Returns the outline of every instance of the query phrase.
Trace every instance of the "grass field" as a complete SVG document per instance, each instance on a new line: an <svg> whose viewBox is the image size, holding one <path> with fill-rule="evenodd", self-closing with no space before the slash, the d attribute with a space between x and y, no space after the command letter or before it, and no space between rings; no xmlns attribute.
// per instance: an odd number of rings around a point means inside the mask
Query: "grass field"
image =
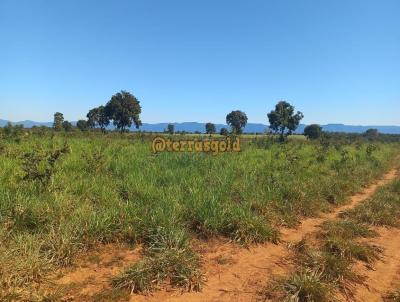
<svg viewBox="0 0 400 302"><path fill-rule="evenodd" d="M249 137L243 141L241 153L227 153L215 155L202 153L151 153L151 140L143 136L102 135L95 133L80 136L56 135L27 135L17 140L2 139L0 150L0 300L39 300L44 298L34 291L38 284L45 282L47 274L59 268L72 265L79 253L90 250L103 243L122 242L133 245L143 244L143 258L109 282L116 288L127 288L135 292L150 291L156 285L167 281L173 286L199 291L204 281L201 265L201 256L192 249L191 240L197 238L226 237L239 244L247 246L256 243L280 241L279 227L295 227L303 218L314 216L344 202L348 196L378 177L391 165L399 150L398 143L369 142L359 141L352 143L313 143L300 137L283 144L274 143L269 139L256 139ZM369 215L368 209L348 213L358 221Z"/></svg>
<svg viewBox="0 0 400 302"><path fill-rule="evenodd" d="M399 265L396 255L398 251L398 233L395 229L400 227L400 179L398 175L395 180L377 190L370 198L353 208L343 212L335 219L323 223L320 230L313 237L304 239L295 245L293 252L295 271L287 277L276 280L266 289L266 296L275 301L322 301L331 302L338 301L338 292L345 298L340 300L363 301L398 301L399 297L397 290L390 293L378 293L372 286L387 284L393 287L399 285L397 280ZM357 263L367 267L373 276L367 276ZM378 260L382 260L380 266L374 266ZM369 284L371 277L374 283ZM370 238L379 238L374 241ZM383 255L387 258L381 259ZM382 244L387 246L383 248Z"/></svg>

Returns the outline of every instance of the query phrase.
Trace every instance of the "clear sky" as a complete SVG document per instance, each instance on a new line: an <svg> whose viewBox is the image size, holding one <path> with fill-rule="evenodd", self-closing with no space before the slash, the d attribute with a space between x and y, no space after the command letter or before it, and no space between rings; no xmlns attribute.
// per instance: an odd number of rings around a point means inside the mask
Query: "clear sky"
<svg viewBox="0 0 400 302"><path fill-rule="evenodd" d="M90 108L106 103L113 94L121 90L129 90L142 102L142 122L174 122L193 121L222 123L230 110L240 109L247 113L250 122L267 122L266 115L280 99L287 100L305 114L304 123L339 123L369 125L400 125L400 0L275 0L157 0L126 1L52 0L0 0L0 118L15 121L29 119L39 121L50 121L55 111L63 112L67 120L83 119Z"/></svg>

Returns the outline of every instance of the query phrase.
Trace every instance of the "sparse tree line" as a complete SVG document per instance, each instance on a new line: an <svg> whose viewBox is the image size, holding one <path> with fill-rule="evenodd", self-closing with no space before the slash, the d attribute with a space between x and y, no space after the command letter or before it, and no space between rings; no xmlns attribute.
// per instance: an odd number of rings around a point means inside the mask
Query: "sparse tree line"
<svg viewBox="0 0 400 302"><path fill-rule="evenodd" d="M91 109L87 115L87 120L79 120L76 125L79 130L84 131L89 129L100 128L104 134L108 126L112 123L120 132L124 132L134 124L137 129L143 124L140 119L141 109L140 103L136 97L127 91L121 91L111 97L107 104ZM292 105L285 101L280 101L268 115L271 131L279 135L280 139L284 140L285 135L290 135L296 130L303 115L301 112L295 113ZM239 110L235 110L226 115L226 123L231 127L230 132L225 128L220 129L220 134L225 136L230 134L238 135L242 134L248 120L246 113ZM54 120L53 127L55 131L60 131L64 130L68 132L72 130L72 124L68 121L64 120L63 114L59 112L54 114ZM205 126L205 133L211 135L216 133L216 125L208 121ZM171 134L175 134L175 128L173 124L168 124L164 132ZM313 132L315 137L317 132Z"/></svg>
<svg viewBox="0 0 400 302"><path fill-rule="evenodd" d="M90 109L86 116L86 120L78 120L75 127L81 131L87 131L90 129L100 129L104 134L109 125L113 124L116 129L122 133L126 131L133 125L138 129L142 124L140 119L141 109L140 103L136 97L127 91L121 91L112 96L110 100L104 105ZM285 101L279 101L273 109L266 115L269 122L269 133L277 135L280 141L285 141L286 137L294 133L304 116L300 111L295 112L294 106ZM245 112L239 110L235 110L226 115L226 123L230 128L230 130L224 127L220 129L219 134L223 136L231 135L241 135L247 124L248 119ZM64 119L63 113L57 112L54 114L53 127L54 131L62 131L69 132L74 129L72 123ZM305 127L304 134L310 140L320 139L324 134L320 125L316 124L312 124ZM23 126L19 125L13 126L10 122L4 129L3 133L10 135L11 132L20 133ZM215 124L209 122L205 124L205 133L211 136L217 132ZM363 135L370 139L373 139L379 136L378 129L368 129ZM184 134L188 132L184 131L175 131L174 124L168 124L164 132L170 134L179 133ZM194 133L201 133L197 131Z"/></svg>
<svg viewBox="0 0 400 302"><path fill-rule="evenodd" d="M122 91L113 96L105 106L101 106L91 109L87 115L87 120L79 120L77 123L77 128L84 131L90 128L100 128L103 133L105 133L112 120L114 126L121 132L124 132L134 124L137 129L142 125L141 121L139 116L141 112L140 102L130 92ZM276 105L274 110L271 110L267 115L269 123L269 133L279 135L279 140L284 141L287 136L293 134L298 127L304 116L300 111L295 112L294 106L285 101L279 101ZM230 134L237 135L242 134L248 120L246 113L239 110L235 110L226 115L226 122L230 127L230 131L226 128L221 128L219 134L225 136ZM308 139L313 140L321 138L323 134L322 127L317 124L312 124L305 127L304 134ZM72 125L68 121L64 121L61 113L54 114L54 129L58 131L62 130L69 131L72 129ZM216 125L208 121L205 125L205 133L211 135L216 133ZM378 133L377 129L370 129L364 134L369 137L376 137ZM170 123L164 131L165 133L174 134L175 130L174 124Z"/></svg>
<svg viewBox="0 0 400 302"><path fill-rule="evenodd" d="M301 120L304 116L300 111L294 112L294 107L289 103L285 101L279 101L276 105L274 110L267 114L270 125L270 133L279 134L280 141L284 141L286 136L292 134L297 128ZM220 135L226 136L230 134L238 135L243 133L243 130L247 124L248 119L246 113L239 110L235 110L226 115L226 123L232 128L230 133L227 128L221 128ZM322 133L322 129L319 125L313 124L305 127L304 134L310 139L317 139L321 137ZM216 133L216 128L215 124L209 122L205 124L205 133L211 135ZM171 134L175 133L173 124L168 124L167 128L164 132Z"/></svg>
<svg viewBox="0 0 400 302"><path fill-rule="evenodd" d="M107 127L112 122L115 127L121 132L123 132L134 124L136 128L139 128L142 124L139 116L141 112L140 102L130 93L126 91L122 91L112 96L110 100L104 105L91 109L87 115L87 120L78 120L76 125L79 130L84 131L88 130L90 128L100 128L102 132L105 132ZM54 115L53 127L55 131L59 131L63 130L68 131L72 130L72 124L68 121L64 120L63 114L57 111Z"/></svg>

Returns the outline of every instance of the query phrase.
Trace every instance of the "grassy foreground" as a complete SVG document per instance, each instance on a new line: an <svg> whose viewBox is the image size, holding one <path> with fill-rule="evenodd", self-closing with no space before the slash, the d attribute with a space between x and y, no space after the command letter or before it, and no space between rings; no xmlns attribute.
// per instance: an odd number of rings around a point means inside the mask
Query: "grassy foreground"
<svg viewBox="0 0 400 302"><path fill-rule="evenodd" d="M128 288L132 291L146 291L163 282L193 290L199 290L203 281L198 257L190 247L190 237L223 236L241 244L248 244L268 241L277 242L279 238L278 226L295 226L303 217L312 216L344 201L347 196L383 173L388 167L399 149L396 143L319 144L296 139L284 145L257 139L244 142L240 153L209 154L187 153L169 153L151 154L151 141L135 138L89 134L85 137L61 136L53 135L24 137L18 140L2 140L0 146L0 300L34 300L41 295L36 291L48 273L58 267L71 265L78 253L92 248L98 244L118 241L144 245L144 258L112 281L114 286Z"/></svg>
<svg viewBox="0 0 400 302"><path fill-rule="evenodd" d="M354 262L360 261L370 265L380 258L382 250L379 246L371 245L361 239L379 235L374 231L373 226L400 227L400 178L398 177L395 181L379 189L371 198L355 207L342 213L338 219L324 223L315 240L311 243L305 239L298 243L294 250L294 256L296 268L291 276L274 281L267 288L265 292L266 296L274 301L323 302L337 302L336 293L340 292L351 300L354 294L353 285L362 284L366 281L364 277L356 272L354 268ZM386 301L399 301L399 292L395 291L382 298Z"/></svg>

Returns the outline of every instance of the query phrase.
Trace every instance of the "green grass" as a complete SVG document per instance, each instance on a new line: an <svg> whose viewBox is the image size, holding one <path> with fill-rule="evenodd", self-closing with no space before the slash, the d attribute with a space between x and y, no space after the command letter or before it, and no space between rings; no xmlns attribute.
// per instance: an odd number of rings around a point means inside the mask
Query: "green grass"
<svg viewBox="0 0 400 302"><path fill-rule="evenodd" d="M157 283L170 278L173 285L195 289L199 287L199 259L190 248L190 237L206 238L221 236L243 245L268 241L279 242L279 226L295 226L301 219L315 215L345 201L347 197L383 173L391 163L398 150L396 143L376 143L377 147L371 155L367 151L369 143L323 145L301 139L294 139L285 144L278 144L262 138L253 139L248 137L242 142L242 152L213 155L200 153L151 153L151 137L88 133L83 136L69 135L28 135L17 140L5 139L1 141L0 160L0 292L43 281L47 273L59 267L71 265L79 252L89 250L98 244L113 242L140 243L145 246L145 258L124 274L126 282L140 283L145 290L150 282L138 280L148 274L153 289L154 273L164 276ZM166 248L155 254L153 244L161 240L152 238L160 229L185 234L185 248ZM180 260L188 265L177 267ZM178 278L171 280L171 272ZM180 258L173 259L174 252ZM32 163L29 158L34 159L37 165ZM61 156L55 155L64 150Z"/></svg>
<svg viewBox="0 0 400 302"><path fill-rule="evenodd" d="M321 273L316 271L300 271L295 273L286 279L279 280L266 289L264 293L264 296L269 299L273 299L274 301L297 302L333 302L334 300L331 294L331 287L328 283L321 281Z"/></svg>
<svg viewBox="0 0 400 302"><path fill-rule="evenodd" d="M355 225L350 222L335 221L324 225L322 230L318 235L319 240L318 244L309 244L304 240L295 246L293 258L296 266L295 271L288 277L279 279L275 281L276 285L271 288L271 284L267 289L265 295L275 301L323 302L328 301L335 301L334 294L335 289L344 292L351 292L352 284L364 283L364 278L356 273L353 269L354 260L359 260L367 263L371 263L379 257L380 249L376 248L364 243L357 242L357 238L374 235L372 231L360 225ZM350 226L348 233L343 230L344 226Z"/></svg>
<svg viewBox="0 0 400 302"><path fill-rule="evenodd" d="M378 191L373 198L351 210L346 212L341 215L362 223L379 226L383 226L400 227L400 180L397 180L388 186L380 189Z"/></svg>
<svg viewBox="0 0 400 302"><path fill-rule="evenodd" d="M378 260L382 251L380 247L371 245L359 239L377 236L377 232L370 228L374 226L380 226L399 227L400 213L399 209L400 205L400 179L396 180L381 188L371 197L354 208L343 212L338 219L324 223L316 236L317 242L309 243L304 239L294 246L294 254L293 258L296 266L294 273L288 277L274 281L274 286L269 285L264 295L278 301L284 300L291 301L310 301L321 302L334 300L335 291L339 290L347 294L352 293L352 285L357 283L361 284L365 281L364 277L359 275L353 270L353 265L356 259L370 265ZM387 296L386 301L398 301L399 297L397 291Z"/></svg>
<svg viewBox="0 0 400 302"><path fill-rule="evenodd" d="M144 258L131 266L123 273L112 280L113 286L117 288L127 288L132 292L144 292L149 291L164 282L168 281L171 286L184 288L189 291L193 290L200 291L204 279L202 274L199 270L199 258L190 248L186 234L179 230L166 230L159 227L148 239L146 243L146 253Z"/></svg>

